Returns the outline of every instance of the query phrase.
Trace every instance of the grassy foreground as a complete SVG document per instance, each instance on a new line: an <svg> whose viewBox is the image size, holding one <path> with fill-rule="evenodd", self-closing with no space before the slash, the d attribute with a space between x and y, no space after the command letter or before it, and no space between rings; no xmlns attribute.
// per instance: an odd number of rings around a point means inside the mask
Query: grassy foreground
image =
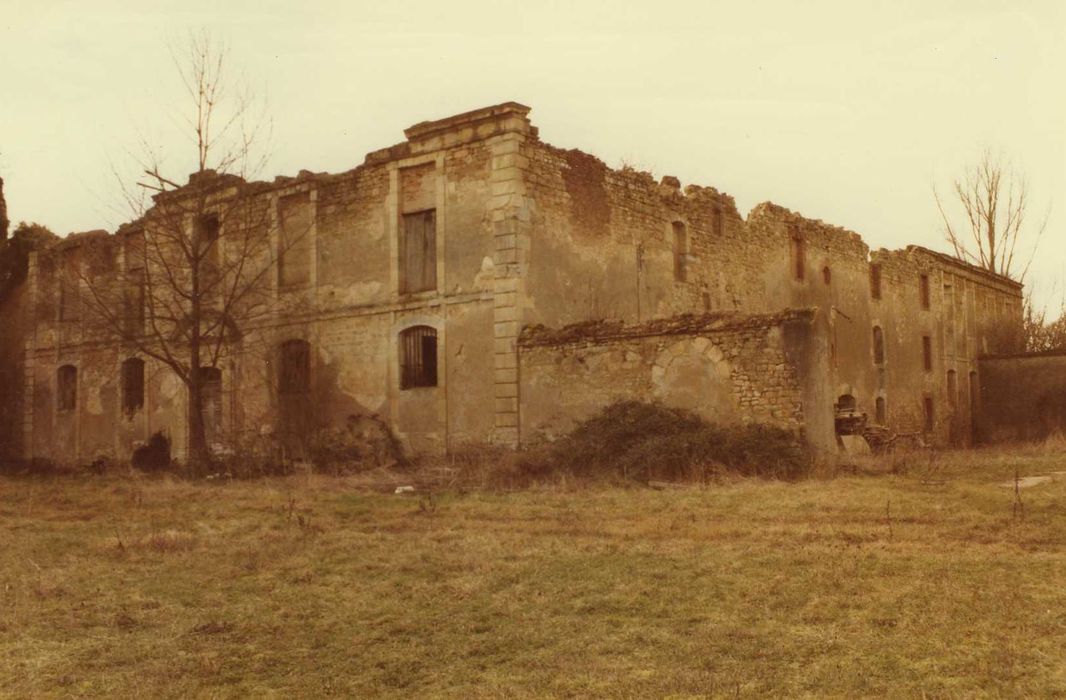
<svg viewBox="0 0 1066 700"><path fill-rule="evenodd" d="M998 485L1019 470L1024 475L1066 470L1066 453L1034 449L1027 452L958 452L911 465L907 475L853 476L791 484L751 480L680 490L559 487L511 493L442 494L431 504L416 497L374 493L350 478L303 477L244 483L187 482L109 477L0 478L0 694L5 696L270 697L500 697L893 696L968 697L976 695L1066 697L1066 475L1023 491L1024 518L1013 517L1013 491Z"/></svg>

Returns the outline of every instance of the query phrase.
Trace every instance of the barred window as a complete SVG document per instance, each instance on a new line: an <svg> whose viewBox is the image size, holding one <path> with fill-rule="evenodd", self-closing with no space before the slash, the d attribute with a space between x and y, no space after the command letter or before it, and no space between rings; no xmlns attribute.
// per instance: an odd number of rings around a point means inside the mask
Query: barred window
<svg viewBox="0 0 1066 700"><path fill-rule="evenodd" d="M63 365L57 369L57 406L59 411L72 411L76 408L77 390L77 368L71 365Z"/></svg>
<svg viewBox="0 0 1066 700"><path fill-rule="evenodd" d="M145 398L144 377L144 361L138 358L129 358L122 363L121 372L122 408L128 417L143 407Z"/></svg>
<svg viewBox="0 0 1066 700"><path fill-rule="evenodd" d="M437 331L429 326L415 326L400 333L400 359L401 389L437 386Z"/></svg>

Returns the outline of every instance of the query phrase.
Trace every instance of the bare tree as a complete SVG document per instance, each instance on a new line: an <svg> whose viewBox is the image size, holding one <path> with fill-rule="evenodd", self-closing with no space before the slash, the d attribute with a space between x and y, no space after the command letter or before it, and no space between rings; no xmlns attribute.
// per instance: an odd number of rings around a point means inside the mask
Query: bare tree
<svg viewBox="0 0 1066 700"><path fill-rule="evenodd" d="M1029 190L1027 179L999 157L986 150L979 161L964 172L961 178L954 180L951 200L961 207L962 217L949 216L945 201L934 185L934 196L944 227L944 234L959 259L972 263L992 272L1023 282L1035 253L1036 247L1047 225L1048 214L1038 223L1028 228ZM1021 262L1018 256L1025 256L1025 247L1030 247L1028 258ZM1030 246L1023 245L1022 241L1027 238L1032 241Z"/></svg>
<svg viewBox="0 0 1066 700"><path fill-rule="evenodd" d="M227 74L227 51L207 33L190 36L186 53L173 55L188 96L185 128L196 148L195 170L182 185L180 176L166 173L160 148L142 142L141 177L135 185L123 185L123 193L134 214L134 222L121 228L112 247L77 268L83 287L88 288L88 320L98 335L114 339L170 368L187 389L188 459L192 465L202 465L211 459L205 423L205 388L216 379L221 358L242 352L241 341L250 326L276 312L271 272L277 269L278 257L299 238L293 235L280 246L274 238L275 224L268 198L259 196L265 185L247 181L261 166L258 144L266 135L268 121L249 91Z"/></svg>

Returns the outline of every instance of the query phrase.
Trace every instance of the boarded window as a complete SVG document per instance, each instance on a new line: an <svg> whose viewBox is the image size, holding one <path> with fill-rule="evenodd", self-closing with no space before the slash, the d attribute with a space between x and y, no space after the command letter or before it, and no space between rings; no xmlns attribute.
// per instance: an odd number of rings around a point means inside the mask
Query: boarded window
<svg viewBox="0 0 1066 700"><path fill-rule="evenodd" d="M930 336L923 336L922 341L923 362L923 366L926 371L931 371L933 368L933 363L932 342Z"/></svg>
<svg viewBox="0 0 1066 700"><path fill-rule="evenodd" d="M65 365L58 368L57 373L57 408L61 411L72 411L76 408L77 392L77 368L71 365Z"/></svg>
<svg viewBox="0 0 1066 700"><path fill-rule="evenodd" d="M127 417L132 416L135 412L143 407L145 398L144 369L144 361L138 358L129 358L121 364L121 384L122 408Z"/></svg>
<svg viewBox="0 0 1066 700"><path fill-rule="evenodd" d="M930 283L928 275L924 274L920 276L919 283L920 303L922 309L929 309L931 304L930 291Z"/></svg>
<svg viewBox="0 0 1066 700"><path fill-rule="evenodd" d="M425 326L415 326L400 333L400 355L401 389L437 386L437 333L435 329Z"/></svg>
<svg viewBox="0 0 1066 700"><path fill-rule="evenodd" d="M882 292L881 289L881 266L878 264L871 264L869 273L870 275L870 287L871 297L874 299L881 299Z"/></svg>
<svg viewBox="0 0 1066 700"><path fill-rule="evenodd" d="M688 236L685 224L682 222L673 222L672 226L673 230L674 244L674 272L675 280L681 282L687 281Z"/></svg>
<svg viewBox="0 0 1066 700"><path fill-rule="evenodd" d="M403 215L400 242L400 293L408 293L435 290L437 285L436 262L436 217L434 209Z"/></svg>
<svg viewBox="0 0 1066 700"><path fill-rule="evenodd" d="M949 370L947 373L947 386L948 402L951 408L953 409L957 408L958 387L957 384L957 375L955 370Z"/></svg>
<svg viewBox="0 0 1066 700"><path fill-rule="evenodd" d="M924 423L923 428L925 432L932 432L935 426L934 407L933 397L927 395L923 397L923 405Z"/></svg>
<svg viewBox="0 0 1066 700"><path fill-rule="evenodd" d="M883 332L880 326L874 326L873 331L873 345L874 361L876 365L883 365L885 360Z"/></svg>
<svg viewBox="0 0 1066 700"><path fill-rule="evenodd" d="M797 230L793 230L790 237L790 252L792 272L795 279L801 281L805 278L805 242L801 233Z"/></svg>
<svg viewBox="0 0 1066 700"><path fill-rule="evenodd" d="M886 402L884 397L877 397L875 403L875 420L878 425L885 425L886 421Z"/></svg>
<svg viewBox="0 0 1066 700"><path fill-rule="evenodd" d="M298 287L308 285L311 280L312 207L307 192L280 198L278 202L279 235L278 240L278 287Z"/></svg>
<svg viewBox="0 0 1066 700"><path fill-rule="evenodd" d="M279 393L286 396L301 395L310 393L310 346L305 340L293 339L282 343L280 350L279 375L278 381Z"/></svg>

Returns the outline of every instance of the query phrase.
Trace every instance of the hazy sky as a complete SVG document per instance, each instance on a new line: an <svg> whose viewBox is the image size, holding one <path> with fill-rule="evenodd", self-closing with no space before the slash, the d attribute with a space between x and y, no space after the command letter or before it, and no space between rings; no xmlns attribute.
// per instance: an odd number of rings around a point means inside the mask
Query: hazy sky
<svg viewBox="0 0 1066 700"><path fill-rule="evenodd" d="M549 2L357 2L160 2L0 0L0 175L5 179L10 219L42 222L58 232L115 227L124 220L111 166L126 172L140 133L174 154L188 147L177 130L174 112L185 105L168 47L191 29L206 28L227 41L233 62L268 99L273 122L272 156L263 177L309 170L339 172L358 165L366 152L402 141L403 127L509 99L528 104L543 139L557 146L582 148L616 167L622 162L731 193L743 214L764 200L858 231L873 248L917 243L943 249L931 188L934 181L945 184L986 147L1007 155L1029 178L1035 219L1050 205L1051 220L1031 274L1039 299L1057 306L1066 282L1066 6L1062 0L879 2L717 2Z"/></svg>

